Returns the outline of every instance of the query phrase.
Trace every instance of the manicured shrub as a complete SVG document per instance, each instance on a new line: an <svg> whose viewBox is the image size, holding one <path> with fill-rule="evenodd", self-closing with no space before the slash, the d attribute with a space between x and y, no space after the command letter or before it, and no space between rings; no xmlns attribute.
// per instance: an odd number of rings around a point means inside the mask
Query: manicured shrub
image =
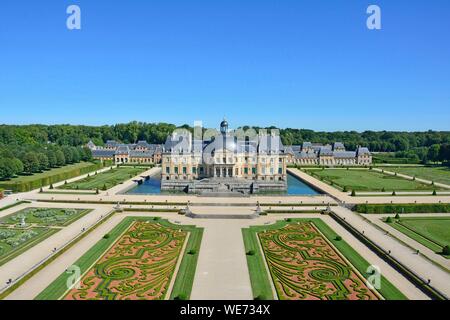
<svg viewBox="0 0 450 320"><path fill-rule="evenodd" d="M396 196L396 192L394 190L392 193L392 196Z"/></svg>
<svg viewBox="0 0 450 320"><path fill-rule="evenodd" d="M386 190L384 186L381 191L384 192L386 192Z"/></svg>
<svg viewBox="0 0 450 320"><path fill-rule="evenodd" d="M344 186L343 188L343 192L348 192L348 190L347 186Z"/></svg>
<svg viewBox="0 0 450 320"><path fill-rule="evenodd" d="M67 171L53 174L43 178L29 181L22 181L14 183L0 183L0 188L11 190L14 192L25 192L33 190L45 186L65 180L79 176L102 167L102 163L91 163L93 164L82 168L75 168L71 170L68 169Z"/></svg>
<svg viewBox="0 0 450 320"><path fill-rule="evenodd" d="M100 193L98 188L96 188L96 194L99 194Z"/></svg>
<svg viewBox="0 0 450 320"><path fill-rule="evenodd" d="M264 295L260 294L261 295L257 295L254 299L255 300L266 300L266 297Z"/></svg>
<svg viewBox="0 0 450 320"><path fill-rule="evenodd" d="M394 214L399 212L406 213L450 213L450 204L445 204L443 203L439 204L434 204L359 204L354 207L354 210L360 213L379 214Z"/></svg>
<svg viewBox="0 0 450 320"><path fill-rule="evenodd" d="M53 184L50 184L49 190L50 188L51 190L54 189Z"/></svg>
<svg viewBox="0 0 450 320"><path fill-rule="evenodd" d="M352 190L351 195L352 197L356 196L356 194L355 190Z"/></svg>
<svg viewBox="0 0 450 320"><path fill-rule="evenodd" d="M445 245L447 246L443 247L442 254L445 255L450 255L450 245Z"/></svg>
<svg viewBox="0 0 450 320"><path fill-rule="evenodd" d="M436 190L433 190L433 191L432 195L435 196L437 196L437 194Z"/></svg>
<svg viewBox="0 0 450 320"><path fill-rule="evenodd" d="M192 249L188 251L187 254L191 255L195 255L197 253L196 250Z"/></svg>
<svg viewBox="0 0 450 320"><path fill-rule="evenodd" d="M105 183L102 188L103 191L106 191L107 189L107 187Z"/></svg>
<svg viewBox="0 0 450 320"><path fill-rule="evenodd" d="M249 252L248 250L246 254L249 256L253 256L257 253L253 250L249 250Z"/></svg>
<svg viewBox="0 0 450 320"><path fill-rule="evenodd" d="M180 294L175 297L174 296L174 300L187 300L187 296L183 294Z"/></svg>
<svg viewBox="0 0 450 320"><path fill-rule="evenodd" d="M385 220L386 223L392 223L393 221L394 220L390 217L387 217Z"/></svg>
<svg viewBox="0 0 450 320"><path fill-rule="evenodd" d="M286 222L292 222L292 219L290 218L285 219Z"/></svg>
<svg viewBox="0 0 450 320"><path fill-rule="evenodd" d="M66 186L68 183L66 179L64 183Z"/></svg>
<svg viewBox="0 0 450 320"><path fill-rule="evenodd" d="M337 241L341 241L342 239L342 237L338 235L338 236L335 237L336 242Z"/></svg>
<svg viewBox="0 0 450 320"><path fill-rule="evenodd" d="M109 239L110 238L110 234L105 234L103 237L103 239Z"/></svg>

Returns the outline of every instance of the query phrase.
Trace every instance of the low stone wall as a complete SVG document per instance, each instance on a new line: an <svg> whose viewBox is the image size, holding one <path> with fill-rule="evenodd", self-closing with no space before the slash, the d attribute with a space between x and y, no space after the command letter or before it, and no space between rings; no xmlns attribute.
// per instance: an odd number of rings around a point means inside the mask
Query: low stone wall
<svg viewBox="0 0 450 320"><path fill-rule="evenodd" d="M228 193L253 194L268 192L283 192L287 190L287 183L284 181L279 181L269 182L265 181L225 180L206 179L198 181L196 180L191 181L183 180L176 181L172 180L161 180L161 190L166 191L183 191L189 193L199 194L220 193Z"/></svg>

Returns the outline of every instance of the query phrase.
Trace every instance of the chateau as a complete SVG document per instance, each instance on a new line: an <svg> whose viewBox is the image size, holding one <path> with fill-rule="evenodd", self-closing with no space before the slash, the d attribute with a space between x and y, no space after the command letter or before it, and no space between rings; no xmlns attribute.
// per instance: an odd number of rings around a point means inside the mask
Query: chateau
<svg viewBox="0 0 450 320"><path fill-rule="evenodd" d="M91 150L93 158L101 161L108 160L112 161L116 164L157 164L161 162L161 159L163 147L157 144L150 144L145 141L140 141L135 144L122 144L110 139L103 147L97 146L91 141L86 146Z"/></svg>
<svg viewBox="0 0 450 320"><path fill-rule="evenodd" d="M356 151L347 151L342 143L336 142L332 145L323 145L313 144L309 142L305 142L300 146L292 146L287 148L286 153L288 154L288 158L287 162L290 164L304 165L306 166L310 165L339 166L339 165L346 166L367 166L372 164L372 156L367 147L357 147Z"/></svg>
<svg viewBox="0 0 450 320"><path fill-rule="evenodd" d="M316 166L368 166L372 164L372 156L367 147L359 147L354 151L347 151L343 143L336 142L331 145L323 145L305 142L301 145L283 146L278 134L261 132L252 139L239 139L236 135L229 133L228 124L224 119L220 125L220 131L208 139L194 139L191 133L187 130L177 130L168 137L164 145L150 144L145 141L139 141L133 144L123 144L110 139L104 146L96 146L91 140L86 146L91 150L94 159L112 161L116 164L161 164L162 168L161 179L161 190L175 190L189 192L204 192L221 190L229 192L236 191L247 193L254 193L262 191L285 191L287 178L286 165Z"/></svg>
<svg viewBox="0 0 450 320"><path fill-rule="evenodd" d="M162 156L161 190L174 190L198 193L216 192L227 193L233 192L250 193L257 193L263 191L284 191L287 187L287 175L286 171L287 157L279 135L274 134L260 133L253 139L240 139L235 135L228 132L228 122L224 120L220 125L220 132L206 140L194 140L190 131L176 132L167 138Z"/></svg>

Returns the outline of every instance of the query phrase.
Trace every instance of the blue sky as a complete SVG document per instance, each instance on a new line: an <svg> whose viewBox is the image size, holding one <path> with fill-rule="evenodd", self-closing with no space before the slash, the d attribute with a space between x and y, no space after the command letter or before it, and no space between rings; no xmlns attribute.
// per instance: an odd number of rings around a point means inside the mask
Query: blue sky
<svg viewBox="0 0 450 320"><path fill-rule="evenodd" d="M331 131L338 130L450 130L450 0L387 1L335 0L218 0L210 1L142 0L48 1L1 0L0 9L0 123L40 123L109 124L132 121L183 123L193 124L193 120L202 120L206 126L215 126L225 115L233 127L245 124L265 126L270 125ZM82 13L82 31L69 31L66 27L66 7L72 4L80 5ZM382 31L371 31L366 28L366 8L372 3L382 8Z"/></svg>

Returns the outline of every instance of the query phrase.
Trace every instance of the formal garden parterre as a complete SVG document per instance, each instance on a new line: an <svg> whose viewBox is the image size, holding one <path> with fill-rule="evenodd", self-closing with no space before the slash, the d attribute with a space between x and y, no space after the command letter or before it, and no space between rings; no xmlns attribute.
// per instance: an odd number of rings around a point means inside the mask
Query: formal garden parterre
<svg viewBox="0 0 450 320"><path fill-rule="evenodd" d="M23 223L26 225L53 226L66 226L92 211L91 209L60 208L39 208L29 207L4 217L0 219L0 224L13 225L20 225Z"/></svg>
<svg viewBox="0 0 450 320"><path fill-rule="evenodd" d="M391 167L386 169L386 170L418 178L443 184L450 185L450 166L415 166L411 167L406 166L402 167Z"/></svg>
<svg viewBox="0 0 450 320"><path fill-rule="evenodd" d="M450 217L410 217L396 216L395 218L389 217L385 219L385 222L399 231L437 253L450 260L450 253L444 253L444 247L450 246Z"/></svg>
<svg viewBox="0 0 450 320"><path fill-rule="evenodd" d="M42 227L19 228L9 227L0 227L0 266L6 263L32 247L50 236L58 231L58 229L54 229Z"/></svg>
<svg viewBox="0 0 450 320"><path fill-rule="evenodd" d="M167 221L158 218L136 217L125 217L110 233L106 235L75 263L81 270L83 275L79 287L67 288L67 280L71 273L63 273L35 299L96 300L137 300L188 299L190 295L203 230L192 226L173 225ZM170 285L172 277L176 277L172 289ZM177 263L181 260L177 273L175 274Z"/></svg>
<svg viewBox="0 0 450 320"><path fill-rule="evenodd" d="M148 169L148 167L133 167L123 166L125 167L112 168L106 171L100 173L96 173L92 174L87 177L77 181L70 183L64 184L58 187L58 189L77 190L107 190L132 178Z"/></svg>
<svg viewBox="0 0 450 320"><path fill-rule="evenodd" d="M333 168L314 169L304 169L305 172L322 181L344 191L388 192L399 191L426 191L441 190L439 187L414 180L408 179L393 175L386 174L382 172L368 169L355 169Z"/></svg>
<svg viewBox="0 0 450 320"><path fill-rule="evenodd" d="M275 289L277 298L285 300L360 300L393 299L405 299L404 295L383 277L381 279L381 288L377 291L371 290L367 285L365 279L371 275L366 272L369 265L362 257L320 219L290 219L268 226L260 226L243 229L244 241L247 252L247 257L254 298L267 299L273 299L272 284Z"/></svg>
<svg viewBox="0 0 450 320"><path fill-rule="evenodd" d="M43 208L37 208L29 207L4 217L0 218L0 265L4 264L60 230L63 227L68 225L92 211L89 209L83 209Z"/></svg>

